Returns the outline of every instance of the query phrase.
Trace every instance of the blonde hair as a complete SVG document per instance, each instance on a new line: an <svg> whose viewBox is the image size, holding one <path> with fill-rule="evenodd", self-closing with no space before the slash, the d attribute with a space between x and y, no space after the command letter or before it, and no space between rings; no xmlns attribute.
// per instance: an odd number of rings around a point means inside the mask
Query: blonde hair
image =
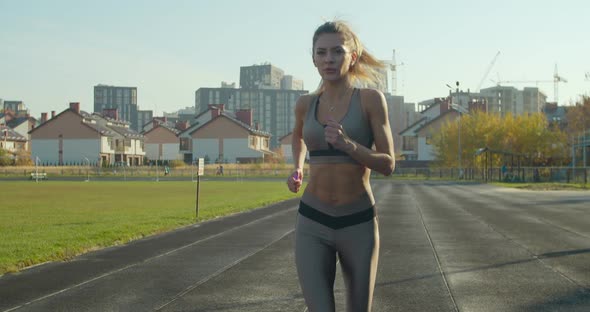
<svg viewBox="0 0 590 312"><path fill-rule="evenodd" d="M352 50L350 52L357 52L357 57L356 61L350 68L349 74L352 84L357 86L374 85L378 85L380 78L380 69L384 68L385 64L376 58L365 49L357 36L346 22L339 20L335 20L326 22L318 27L314 33L312 45L312 53L315 53L315 45L320 35L325 34L338 34L342 35L345 45ZM316 92L317 93L322 92L324 88L322 80Z"/></svg>

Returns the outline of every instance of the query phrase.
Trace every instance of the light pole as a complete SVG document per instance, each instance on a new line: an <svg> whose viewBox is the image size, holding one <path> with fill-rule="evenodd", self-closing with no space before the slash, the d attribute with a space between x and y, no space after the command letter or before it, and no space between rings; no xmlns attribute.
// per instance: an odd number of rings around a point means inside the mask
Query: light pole
<svg viewBox="0 0 590 312"><path fill-rule="evenodd" d="M89 182L89 176L90 164L90 160L86 157L83 158L87 161L88 165L87 172L87 180L86 178L85 182Z"/></svg>
<svg viewBox="0 0 590 312"><path fill-rule="evenodd" d="M37 155L35 158L35 173L36 171L35 176L36 181L38 184L38 176L39 178L38 169L38 164L40 161L39 157Z"/></svg>
<svg viewBox="0 0 590 312"><path fill-rule="evenodd" d="M157 173L156 182L159 182L159 166L158 168L159 164L160 157L159 155L156 161L156 171Z"/></svg>
<svg viewBox="0 0 590 312"><path fill-rule="evenodd" d="M461 156L462 152L461 143L461 118L462 114L470 114L467 110L459 104L453 103L452 88L449 84L445 85L450 89L449 91L450 103L449 108L455 109L459 113L458 130L458 160L459 178L463 178L462 160ZM460 85L459 81L456 81L456 86L455 97L458 97L459 89L459 85Z"/></svg>
<svg viewBox="0 0 590 312"><path fill-rule="evenodd" d="M467 110L463 107L457 104L453 103L452 102L451 107L454 109L459 113L458 130L458 159L459 173L461 177L462 175L462 161L461 154L462 156L461 137L461 123L462 115L465 114L470 114L468 110Z"/></svg>

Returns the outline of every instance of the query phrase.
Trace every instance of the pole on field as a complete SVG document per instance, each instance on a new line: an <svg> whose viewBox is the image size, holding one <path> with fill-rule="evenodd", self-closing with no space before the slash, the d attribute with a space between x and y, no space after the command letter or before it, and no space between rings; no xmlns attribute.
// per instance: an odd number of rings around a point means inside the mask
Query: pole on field
<svg viewBox="0 0 590 312"><path fill-rule="evenodd" d="M87 162L88 166L86 172L87 170L87 176L85 182L89 182L90 180L89 175L90 165L90 161L87 157L83 157Z"/></svg>
<svg viewBox="0 0 590 312"><path fill-rule="evenodd" d="M38 165L40 161L39 157L37 155L35 158L35 180L37 184L38 182L38 176L39 178L38 169Z"/></svg>
<svg viewBox="0 0 590 312"><path fill-rule="evenodd" d="M196 221L198 221L199 215L199 206L200 186L200 178L204 173L204 158L199 158L198 161L197 183L196 194L196 205L195 210L196 208Z"/></svg>

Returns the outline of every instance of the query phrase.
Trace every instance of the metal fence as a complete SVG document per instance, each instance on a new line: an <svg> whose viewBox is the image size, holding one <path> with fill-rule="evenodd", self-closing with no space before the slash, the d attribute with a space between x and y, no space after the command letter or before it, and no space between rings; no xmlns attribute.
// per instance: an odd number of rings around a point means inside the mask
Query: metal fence
<svg viewBox="0 0 590 312"><path fill-rule="evenodd" d="M478 168L464 168L462 171L457 168L396 168L393 176L402 177L415 178L448 179L453 180L460 179L487 182L548 182L571 183L579 183L584 184L588 183L590 168L554 167L524 167L508 169L503 173L501 167L495 168L486 169Z"/></svg>
<svg viewBox="0 0 590 312"><path fill-rule="evenodd" d="M177 167L177 168L162 166L148 166L108 167L108 168L93 166L52 166L26 167L8 167L0 167L0 176L9 177L31 177L33 173L46 173L49 178L54 177L78 177L91 178L96 177L129 179L138 178L162 178L166 177L175 178L187 178L196 177L198 169L196 166ZM243 166L224 167L223 172L220 171L218 166L206 166L204 172L204 176L229 177L245 177L249 176L286 177L293 172L292 168L259 168L245 165ZM304 176L308 175L307 167L304 171Z"/></svg>
<svg viewBox="0 0 590 312"><path fill-rule="evenodd" d="M450 180L465 180L485 182L535 182L588 183L590 168L554 167L525 167L508 169L503 173L500 167L484 169L478 168L465 168L461 171L457 168L401 168L397 167L392 177L397 178L435 179ZM197 166L191 166L172 168L164 166L147 166L113 167L105 168L93 166L53 166L49 167L39 166L38 168L32 167L0 167L0 176L31 177L33 172L46 173L48 177L61 177L76 176L88 178L97 177L119 178L124 179L131 178L158 178L162 177L179 178L186 178L197 177ZM225 166L222 174L217 166L205 166L204 176L229 177L286 177L292 173L292 168L287 167L268 168L244 165L245 166ZM380 174L373 171L372 177L384 177ZM309 176L309 170L306 166L304 170L304 176Z"/></svg>

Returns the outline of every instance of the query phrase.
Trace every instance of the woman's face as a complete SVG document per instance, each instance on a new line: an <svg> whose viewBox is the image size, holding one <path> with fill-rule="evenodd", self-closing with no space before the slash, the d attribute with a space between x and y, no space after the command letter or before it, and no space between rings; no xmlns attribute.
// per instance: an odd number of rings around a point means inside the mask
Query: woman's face
<svg viewBox="0 0 590 312"><path fill-rule="evenodd" d="M323 80L328 81L333 81L341 79L348 73L351 66L356 59L356 52L351 52L349 47L347 47L341 34L333 33L326 33L319 36L315 44L313 54L313 62Z"/></svg>

